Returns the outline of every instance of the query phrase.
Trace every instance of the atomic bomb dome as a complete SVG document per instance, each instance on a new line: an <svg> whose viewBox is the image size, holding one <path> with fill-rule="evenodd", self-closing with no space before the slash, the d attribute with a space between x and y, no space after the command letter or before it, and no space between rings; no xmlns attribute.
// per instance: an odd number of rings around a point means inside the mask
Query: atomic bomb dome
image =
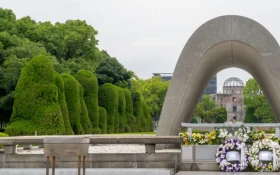
<svg viewBox="0 0 280 175"><path fill-rule="evenodd" d="M218 107L222 107L226 108L227 112L227 121L237 121L242 122L244 121L245 113L245 109L243 92L244 84L242 80L238 78L234 77L233 77L226 79L223 85L223 93L221 94L217 94L216 96L216 100Z"/></svg>
<svg viewBox="0 0 280 175"><path fill-rule="evenodd" d="M242 80L238 78L234 77L230 77L232 78L228 78L227 81L226 79L223 86L226 87L234 87L239 86L244 87L244 84Z"/></svg>

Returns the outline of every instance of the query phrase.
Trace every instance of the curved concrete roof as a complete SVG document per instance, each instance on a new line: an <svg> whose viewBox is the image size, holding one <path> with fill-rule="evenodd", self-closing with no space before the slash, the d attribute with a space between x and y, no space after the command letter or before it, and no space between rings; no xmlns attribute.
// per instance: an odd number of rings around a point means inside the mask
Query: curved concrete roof
<svg viewBox="0 0 280 175"><path fill-rule="evenodd" d="M223 16L215 18L205 23L195 31L186 44L182 51L176 66L164 103L157 132L157 135L177 135L181 122L190 122L196 106L202 93L208 82L214 74L224 69L231 67L235 67L243 69L249 72L256 80L259 84L272 107L274 115L279 123L280 121L280 108L276 106L280 105L280 56L279 45L269 31L257 22L245 17L232 15L230 16Z"/></svg>

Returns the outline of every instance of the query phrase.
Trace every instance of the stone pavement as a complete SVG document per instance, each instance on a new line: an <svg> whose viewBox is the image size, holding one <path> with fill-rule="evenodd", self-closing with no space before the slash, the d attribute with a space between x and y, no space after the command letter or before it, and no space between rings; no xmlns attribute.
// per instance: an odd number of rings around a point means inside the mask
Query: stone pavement
<svg viewBox="0 0 280 175"><path fill-rule="evenodd" d="M230 172L221 172L209 171L211 172L207 171L181 171L175 174L178 175L258 175L256 174L265 175L280 175L280 172L234 172L236 173Z"/></svg>
<svg viewBox="0 0 280 175"><path fill-rule="evenodd" d="M86 175L173 175L174 173L173 169L157 168L106 168L98 168L94 169L90 168L92 169L86 169ZM30 169L26 168L21 169L19 168L3 168L5 169L0 169L0 175L45 175L46 173L46 169L42 168L34 168ZM55 174L58 175L77 175L77 169L69 168L64 168L66 169L60 168L56 168ZM51 168L50 171L51 173Z"/></svg>

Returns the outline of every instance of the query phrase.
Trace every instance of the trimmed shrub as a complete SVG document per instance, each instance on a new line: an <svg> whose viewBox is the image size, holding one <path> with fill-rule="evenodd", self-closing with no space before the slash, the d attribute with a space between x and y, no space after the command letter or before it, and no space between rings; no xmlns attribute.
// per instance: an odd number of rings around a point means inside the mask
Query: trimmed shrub
<svg viewBox="0 0 280 175"><path fill-rule="evenodd" d="M127 129L125 119L126 107L124 94L123 89L118 87L118 116L119 124L119 128L118 132L120 133L124 133Z"/></svg>
<svg viewBox="0 0 280 175"><path fill-rule="evenodd" d="M149 114L149 108L145 102L144 101L143 99L143 116L141 118L141 123L142 131L145 132L149 131L148 125L148 121L147 121Z"/></svg>
<svg viewBox="0 0 280 175"><path fill-rule="evenodd" d="M146 118L147 126L146 131L153 132L154 131L153 122L151 115L149 106L145 103L144 104L144 113Z"/></svg>
<svg viewBox="0 0 280 175"><path fill-rule="evenodd" d="M60 75L62 76L64 83L65 97L67 105L69 116L70 123L73 130L75 134L84 134L83 129L80 122L80 113L81 109L80 98L79 84L80 85L76 79L72 76L68 74L64 74Z"/></svg>
<svg viewBox="0 0 280 175"><path fill-rule="evenodd" d="M0 137L8 137L9 135L5 133L1 132L0 133Z"/></svg>
<svg viewBox="0 0 280 175"><path fill-rule="evenodd" d="M128 89L124 89L124 93L126 104L126 119L128 126L130 130L130 132L137 132L137 124L136 119L133 114L133 106L131 94L129 90Z"/></svg>
<svg viewBox="0 0 280 175"><path fill-rule="evenodd" d="M0 132L0 137L8 137L8 135L4 133ZM0 145L0 149L3 149L4 147L4 145Z"/></svg>
<svg viewBox="0 0 280 175"><path fill-rule="evenodd" d="M136 118L137 128L137 132L142 132L143 130L141 120L142 122L143 114L143 98L141 93L136 91L132 93L133 109L133 113Z"/></svg>
<svg viewBox="0 0 280 175"><path fill-rule="evenodd" d="M34 135L35 131L40 135L64 134L65 131L63 117L58 100L58 88L55 83L56 78L55 71L51 62L48 57L41 55L36 56L28 62L22 70L15 91L13 110L12 115L10 121L10 125L6 128L5 132L10 136L21 135Z"/></svg>
<svg viewBox="0 0 280 175"><path fill-rule="evenodd" d="M65 129L64 134L69 135L73 135L74 133L72 129L70 124L68 110L65 98L64 86L64 82L61 76L57 72L56 74L56 81L55 81L58 88L58 103L60 104L60 108L63 116L64 124Z"/></svg>
<svg viewBox="0 0 280 175"><path fill-rule="evenodd" d="M84 92L82 87L83 86L79 84L79 91L80 95L79 98L81 107L80 108L81 112L80 110L80 122L82 126L83 130L85 134L91 134L92 132L92 125L88 115L88 112L84 99L83 100Z"/></svg>
<svg viewBox="0 0 280 175"><path fill-rule="evenodd" d="M97 134L101 132L99 126L99 120L98 101L98 84L96 76L91 72L86 70L80 70L75 76L76 78L82 86L84 90L84 94L83 97L88 111L88 115L92 125L92 133Z"/></svg>
<svg viewBox="0 0 280 175"><path fill-rule="evenodd" d="M102 134L106 134L107 132L107 113L105 108L101 107L99 107L99 127L100 129Z"/></svg>
<svg viewBox="0 0 280 175"><path fill-rule="evenodd" d="M99 105L107 110L107 133L114 133L115 129L115 119L118 112L118 93L117 89L114 85L109 83L105 83L105 84L99 87L98 96ZM117 128L116 129L117 131Z"/></svg>

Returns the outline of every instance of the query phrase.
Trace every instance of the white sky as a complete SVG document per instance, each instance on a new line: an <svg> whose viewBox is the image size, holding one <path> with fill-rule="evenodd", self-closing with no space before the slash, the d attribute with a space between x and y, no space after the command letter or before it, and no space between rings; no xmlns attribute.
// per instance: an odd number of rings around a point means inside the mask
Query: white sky
<svg viewBox="0 0 280 175"><path fill-rule="evenodd" d="M173 72L181 51L189 38L198 27L207 21L218 16L227 15L239 15L248 17L258 22L267 28L279 43L280 37L280 1L274 0L196 0L23 0L0 0L0 7L5 8L12 9L18 18L29 15L32 18L38 21L64 22L69 19L79 19L86 20L88 24L92 25L99 33L97 37L99 41L99 48L107 51L110 55L115 57L128 69L133 71L141 78L150 78L152 73ZM239 69L234 68L224 70L218 74L218 92L221 90L224 80L232 76L238 77L245 82L251 77L248 73Z"/></svg>

